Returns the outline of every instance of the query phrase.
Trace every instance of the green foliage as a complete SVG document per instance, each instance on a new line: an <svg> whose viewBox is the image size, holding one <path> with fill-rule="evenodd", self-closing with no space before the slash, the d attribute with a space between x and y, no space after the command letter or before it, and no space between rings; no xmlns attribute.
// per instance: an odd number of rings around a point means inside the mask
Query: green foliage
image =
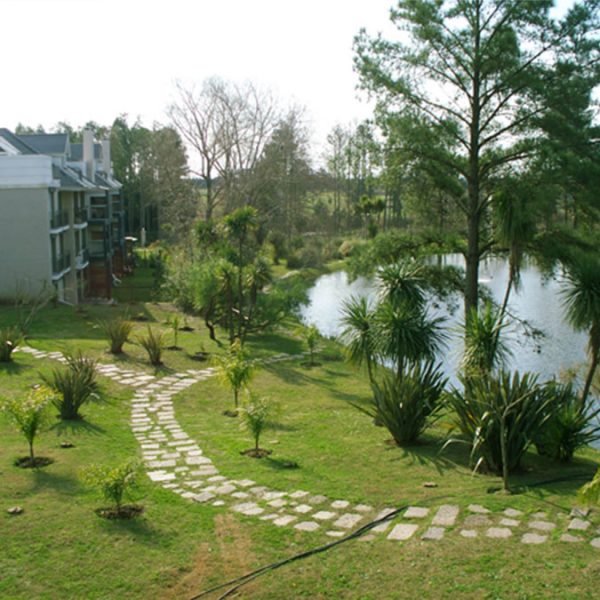
<svg viewBox="0 0 600 600"><path fill-rule="evenodd" d="M240 410L242 419L240 426L251 434L254 440L255 445L254 450L258 452L260 436L267 426L268 420L272 413L272 405L268 402L266 398L261 397L249 391L248 398Z"/></svg>
<svg viewBox="0 0 600 600"><path fill-rule="evenodd" d="M227 354L215 357L215 363L217 371L217 377L222 384L230 388L233 392L235 409L237 410L239 403L239 393L241 389L248 386L254 374L254 369L251 362L248 359L246 354L238 339L231 346Z"/></svg>
<svg viewBox="0 0 600 600"><path fill-rule="evenodd" d="M314 358L314 354L320 339L320 335L319 331L315 325L309 325L311 326L299 328L298 332L303 338L308 348L310 358L309 363L310 367L315 365Z"/></svg>
<svg viewBox="0 0 600 600"><path fill-rule="evenodd" d="M339 341L344 345L349 361L359 367L366 363L370 381L373 382L373 370L376 365L377 347L377 340L373 324L373 316L366 297L352 298L345 302L342 308L342 330Z"/></svg>
<svg viewBox="0 0 600 600"><path fill-rule="evenodd" d="M571 383L565 384L551 382L546 385L547 394L550 401L548 408L548 417L542 428L534 436L534 442L539 454L561 461L570 461L577 450L591 444L600 438L600 427L598 419L600 408L594 409L590 406L582 405Z"/></svg>
<svg viewBox="0 0 600 600"><path fill-rule="evenodd" d="M600 470L599 468L593 479L582 487L578 494L578 498L581 503L585 505L592 506L600 504Z"/></svg>
<svg viewBox="0 0 600 600"><path fill-rule="evenodd" d="M182 319L178 314L174 314L169 318L168 323L170 325L173 336L173 346L175 349L178 345L178 338L179 330L182 325Z"/></svg>
<svg viewBox="0 0 600 600"><path fill-rule="evenodd" d="M15 327L6 327L0 329L0 362L10 362L12 359L12 354L21 342L22 337L17 328Z"/></svg>
<svg viewBox="0 0 600 600"><path fill-rule="evenodd" d="M158 366L162 364L162 353L165 347L164 334L163 332L154 330L148 325L146 336L140 336L138 339L139 344L146 350L151 365Z"/></svg>
<svg viewBox="0 0 600 600"><path fill-rule="evenodd" d="M517 373L500 372L497 376L480 378L474 377L463 379L464 390L454 389L448 396L450 406L454 409L456 416L456 423L464 439L471 447L471 459L476 471L483 463L490 470L496 473L503 473L503 466L509 474L519 467L523 456L548 418L548 412L551 402L543 386L538 385L536 377L528 373L521 375ZM448 443L458 441L454 439Z"/></svg>
<svg viewBox="0 0 600 600"><path fill-rule="evenodd" d="M440 401L447 379L443 377L439 367L432 362L416 363L400 377L393 374L385 374L381 383L373 382L373 396L366 407L354 403L355 407L373 418L387 428L398 445L405 446L415 443L422 432L431 422L431 418L438 412L441 407Z"/></svg>
<svg viewBox="0 0 600 600"><path fill-rule="evenodd" d="M91 487L98 489L106 500L112 502L117 512L121 511L123 496L135 487L137 478L141 470L139 462L132 459L114 467L96 465L92 465L83 470L80 475L83 482Z"/></svg>
<svg viewBox="0 0 600 600"><path fill-rule="evenodd" d="M84 356L79 352L75 354L66 354L67 368L54 368L50 376L41 375L44 383L55 392L52 402L59 412L60 418L64 420L73 420L81 418L79 410L85 403L98 398L98 385L96 381L96 369L97 361Z"/></svg>
<svg viewBox="0 0 600 600"><path fill-rule="evenodd" d="M6 400L2 403L1 408L8 414L15 424L17 428L27 440L29 447L29 454L32 465L35 460L33 447L35 438L42 430L48 422L48 407L55 397L51 389L44 386L37 386L30 391L25 399L19 399L15 398Z"/></svg>
<svg viewBox="0 0 600 600"><path fill-rule="evenodd" d="M110 352L113 354L121 354L123 351L123 345L128 342L134 325L129 321L121 317L117 317L109 321L105 321L100 324L101 327L108 339L110 344Z"/></svg>

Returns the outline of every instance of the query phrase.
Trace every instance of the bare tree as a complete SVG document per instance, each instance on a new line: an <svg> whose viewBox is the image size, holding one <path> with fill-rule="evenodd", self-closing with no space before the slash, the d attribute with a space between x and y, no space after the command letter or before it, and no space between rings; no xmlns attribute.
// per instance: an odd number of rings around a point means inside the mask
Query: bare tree
<svg viewBox="0 0 600 600"><path fill-rule="evenodd" d="M171 121L192 152L192 171L204 181L206 188L206 203L205 218L210 221L217 206L223 202L228 210L246 202L251 185L251 178L265 145L269 139L279 118L277 102L269 92L258 88L250 82L237 84L216 78L211 78L204 81L200 88L188 87L181 83L177 84L178 98L168 109Z"/></svg>

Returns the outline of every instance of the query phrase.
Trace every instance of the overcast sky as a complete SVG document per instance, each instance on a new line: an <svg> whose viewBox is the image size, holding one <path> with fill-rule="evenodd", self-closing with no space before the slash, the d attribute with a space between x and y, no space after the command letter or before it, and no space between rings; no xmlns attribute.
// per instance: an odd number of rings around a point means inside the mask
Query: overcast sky
<svg viewBox="0 0 600 600"><path fill-rule="evenodd" d="M131 120L139 116L146 125L167 121L165 110L172 98L174 81L197 82L214 75L238 81L247 79L272 89L284 103L296 103L306 107L316 143L322 143L328 131L338 122L344 123L370 116L370 107L356 93L357 77L352 68L352 41L362 26L370 32L392 33L388 18L391 0L0 0L2 63L0 105L0 126L14 128L18 122L33 126L41 124L48 129L61 120L77 126L89 120L109 125L118 114L127 113ZM573 0L559 0L561 4L570 4Z"/></svg>

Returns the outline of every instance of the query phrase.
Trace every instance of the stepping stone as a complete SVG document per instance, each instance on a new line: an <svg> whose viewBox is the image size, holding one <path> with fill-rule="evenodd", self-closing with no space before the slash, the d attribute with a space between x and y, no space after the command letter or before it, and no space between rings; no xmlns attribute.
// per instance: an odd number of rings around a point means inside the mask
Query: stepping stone
<svg viewBox="0 0 600 600"><path fill-rule="evenodd" d="M570 543L574 543L583 541L583 538L569 534L564 534L560 537L560 541Z"/></svg>
<svg viewBox="0 0 600 600"><path fill-rule="evenodd" d="M232 510L248 516L252 516L264 513L264 509L260 507L255 503L250 502L232 506Z"/></svg>
<svg viewBox="0 0 600 600"><path fill-rule="evenodd" d="M194 495L193 498L195 501L201 503L206 502L214 498L214 494L205 491L199 494Z"/></svg>
<svg viewBox="0 0 600 600"><path fill-rule="evenodd" d="M251 495L245 492L238 491L231 494L231 496L240 499L245 499L249 497Z"/></svg>
<svg viewBox="0 0 600 600"><path fill-rule="evenodd" d="M227 495L233 492L237 489L235 486L228 484L227 485L223 485L215 489L215 493L221 495Z"/></svg>
<svg viewBox="0 0 600 600"><path fill-rule="evenodd" d="M310 494L308 493L310 492L299 490L294 492L289 495L292 498L297 499L302 498Z"/></svg>
<svg viewBox="0 0 600 600"><path fill-rule="evenodd" d="M268 492L268 488L264 486L257 486L249 489L249 492L262 498L265 492Z"/></svg>
<svg viewBox="0 0 600 600"><path fill-rule="evenodd" d="M410 506L406 511L403 516L406 518L423 518L427 516L429 512L429 508L420 507L416 507Z"/></svg>
<svg viewBox="0 0 600 600"><path fill-rule="evenodd" d="M213 501L212 506L218 507L226 505L224 504L226 503L222 500L218 500L214 502Z"/></svg>
<svg viewBox="0 0 600 600"><path fill-rule="evenodd" d="M255 485L255 482L251 480L247 479L243 480L238 480L233 482L236 484L242 487L249 487Z"/></svg>
<svg viewBox="0 0 600 600"><path fill-rule="evenodd" d="M343 509L348 507L350 503L347 501L341 500L337 500L331 503L331 507L335 509Z"/></svg>
<svg viewBox="0 0 600 600"><path fill-rule="evenodd" d="M328 511L319 511L313 515L313 518L319 520L323 521L324 520L329 520L335 518L337 515L337 513Z"/></svg>
<svg viewBox="0 0 600 600"><path fill-rule="evenodd" d="M516 527L520 525L520 521L513 519L506 518L502 518L500 521L500 525L504 526L505 527Z"/></svg>
<svg viewBox="0 0 600 600"><path fill-rule="evenodd" d="M359 504L355 506L353 510L364 513L370 512L374 509L373 508L372 506L361 504Z"/></svg>
<svg viewBox="0 0 600 600"><path fill-rule="evenodd" d="M489 514L490 510L480 505L474 504L472 504L468 506L468 510L473 513L480 514Z"/></svg>
<svg viewBox="0 0 600 600"><path fill-rule="evenodd" d="M507 538L511 536L513 532L509 528L497 527L491 527L486 532L486 536L490 538Z"/></svg>
<svg viewBox="0 0 600 600"><path fill-rule="evenodd" d="M553 523L544 521L531 521L528 525L530 529L535 529L541 531L552 531L557 526Z"/></svg>
<svg viewBox="0 0 600 600"><path fill-rule="evenodd" d="M389 520L378 525L374 527L371 531L378 533L387 531L386 530L390 527L392 523L392 519ZM390 508L386 508L381 511L375 518L375 520L380 520L395 512L395 509Z"/></svg>
<svg viewBox="0 0 600 600"><path fill-rule="evenodd" d="M457 517L459 513L459 507L455 505L442 505L438 510L432 521L432 525L437 526L452 526L455 524Z"/></svg>
<svg viewBox="0 0 600 600"><path fill-rule="evenodd" d="M226 477L225 477L221 475L215 475L217 476L212 476L207 479L207 481L212 482L219 482L226 481Z"/></svg>
<svg viewBox="0 0 600 600"><path fill-rule="evenodd" d="M490 525L492 524L491 518L486 515L478 514L474 515L471 515L466 518L463 524L468 527L474 527Z"/></svg>
<svg viewBox="0 0 600 600"><path fill-rule="evenodd" d="M465 538L476 538L478 534L479 533L475 530L466 530L464 529L460 531L460 535Z"/></svg>
<svg viewBox="0 0 600 600"><path fill-rule="evenodd" d="M325 496L321 495L315 495L308 499L308 503L312 505L322 504L323 503L327 501L329 499Z"/></svg>
<svg viewBox="0 0 600 600"><path fill-rule="evenodd" d="M590 509L585 507L574 507L571 511L569 516L574 517L584 518L588 516Z"/></svg>
<svg viewBox="0 0 600 600"><path fill-rule="evenodd" d="M313 510L312 506L304 504L303 504L296 506L293 511L303 514L305 514Z"/></svg>
<svg viewBox="0 0 600 600"><path fill-rule="evenodd" d="M309 521L307 522L301 522L294 525L294 528L303 531L313 532L319 529L319 524L315 522Z"/></svg>
<svg viewBox="0 0 600 600"><path fill-rule="evenodd" d="M269 502L267 503L271 506L275 508L281 508L287 505L289 501L282 499L277 499Z"/></svg>
<svg viewBox="0 0 600 600"><path fill-rule="evenodd" d="M422 537L423 540L433 540L437 541L442 539L445 531L445 527L431 527L425 531Z"/></svg>
<svg viewBox="0 0 600 600"><path fill-rule="evenodd" d="M545 535L541 535L533 533L527 533L522 536L521 542L525 544L541 544L545 542L549 537Z"/></svg>
<svg viewBox="0 0 600 600"><path fill-rule="evenodd" d="M387 539L392 540L396 540L401 541L408 540L415 533L419 526L415 524L409 524L403 523L395 526L387 537Z"/></svg>
<svg viewBox="0 0 600 600"><path fill-rule="evenodd" d="M345 535L346 533L342 531L337 531L331 530L326 532L326 535L331 537L338 538L339 538Z"/></svg>
<svg viewBox="0 0 600 600"><path fill-rule="evenodd" d="M165 481L174 480L176 477L175 473L166 473L163 471L148 471L147 474L152 481L158 482Z"/></svg>
<svg viewBox="0 0 600 600"><path fill-rule="evenodd" d="M533 519L542 520L547 518L547 513L545 512L536 512L531 515Z"/></svg>
<svg viewBox="0 0 600 600"><path fill-rule="evenodd" d="M579 518L573 518L569 524L567 529L570 530L585 531L590 527L590 522Z"/></svg>
<svg viewBox="0 0 600 600"><path fill-rule="evenodd" d="M279 492L271 491L263 494L263 499L267 501L270 501L281 498L287 494L284 492Z"/></svg>
<svg viewBox="0 0 600 600"><path fill-rule="evenodd" d="M272 513L260 517L260 520L265 521L278 519L277 518L280 516L276 513Z"/></svg>
<svg viewBox="0 0 600 600"><path fill-rule="evenodd" d="M364 515L360 515L348 513L341 516L337 521L333 523L333 526L340 528L348 529L354 527L357 523L361 521Z"/></svg>
<svg viewBox="0 0 600 600"><path fill-rule="evenodd" d="M285 515L280 517L273 521L274 524L278 526L286 526L293 522L293 521L298 520L296 516L289 515Z"/></svg>
<svg viewBox="0 0 600 600"><path fill-rule="evenodd" d="M590 544L595 548L596 548L600 549L600 538L595 538L591 540Z"/></svg>

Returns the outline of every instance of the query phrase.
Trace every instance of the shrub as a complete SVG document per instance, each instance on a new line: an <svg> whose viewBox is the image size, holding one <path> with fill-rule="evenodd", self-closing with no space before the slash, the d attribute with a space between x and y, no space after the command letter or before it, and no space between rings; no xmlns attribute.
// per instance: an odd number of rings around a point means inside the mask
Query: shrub
<svg viewBox="0 0 600 600"><path fill-rule="evenodd" d="M449 396L449 400L456 413L458 427L471 447L471 457L476 471L484 463L490 471L502 474L506 481L507 475L519 467L523 456L547 419L550 402L544 387L538 385L536 377L528 373L521 375L517 372L513 374L503 371L497 376L463 379L464 390L454 390ZM449 440L449 444L458 440Z"/></svg>
<svg viewBox="0 0 600 600"><path fill-rule="evenodd" d="M598 469L593 479L582 487L579 491L578 496L579 502L585 505L596 505L600 504L600 469Z"/></svg>
<svg viewBox="0 0 600 600"><path fill-rule="evenodd" d="M169 318L168 324L170 325L173 335L173 344L172 348L177 350L178 346L178 336L179 330L182 325L182 319L176 314Z"/></svg>
<svg viewBox="0 0 600 600"><path fill-rule="evenodd" d="M8 327L0 329L0 362L10 362L12 359L12 354L20 343L22 338L16 327Z"/></svg>
<svg viewBox="0 0 600 600"><path fill-rule="evenodd" d="M119 317L115 319L101 323L101 326L110 343L110 352L113 354L119 354L123 352L123 345L130 340L129 338L133 329L133 323L123 318Z"/></svg>
<svg viewBox="0 0 600 600"><path fill-rule="evenodd" d="M98 398L98 386L96 380L96 361L83 355L79 353L66 355L67 363L67 369L53 369L51 376L41 375L42 379L47 386L55 392L52 402L59 412L60 418L64 420L73 420L81 418L79 411L82 406L89 401Z"/></svg>
<svg viewBox="0 0 600 600"><path fill-rule="evenodd" d="M237 410L239 403L239 391L250 383L254 372L252 365L247 359L247 357L239 341L235 341L231 346L228 353L224 356L220 356L215 358L218 379L233 391L235 409Z"/></svg>
<svg viewBox="0 0 600 600"><path fill-rule="evenodd" d="M387 428L395 441L400 446L405 446L414 443L441 407L441 397L447 380L443 376L438 366L430 362L414 364L409 370L400 377L390 374L384 376L381 384L373 383L373 395L367 407L354 404L354 406Z"/></svg>
<svg viewBox="0 0 600 600"><path fill-rule="evenodd" d="M248 401L244 405L241 410L242 420L241 427L247 431L252 435L255 444L252 455L258 457L264 455L265 451L261 451L259 444L260 437L267 425L268 419L271 413L271 406L266 399L250 393Z"/></svg>
<svg viewBox="0 0 600 600"><path fill-rule="evenodd" d="M362 244L362 241L355 240L351 239L352 240L344 240L339 247L338 251L341 258L347 258L352 255L354 251L357 246Z"/></svg>
<svg viewBox="0 0 600 600"><path fill-rule="evenodd" d="M314 356L320 337L319 331L315 325L311 325L307 327L303 327L298 330L299 335L301 335L306 343L309 353L309 361L308 366L315 366Z"/></svg>
<svg viewBox="0 0 600 600"><path fill-rule="evenodd" d="M556 460L570 461L577 450L592 443L600 438L600 427L598 423L600 408L594 410L588 405L582 403L572 385L552 382L546 385L546 387L550 403L548 407L548 417L542 428L534 435L534 442L538 453Z"/></svg>
<svg viewBox="0 0 600 600"><path fill-rule="evenodd" d="M148 334L139 338L139 343L147 352L150 363L155 366L158 366L162 364L162 352L165 346L164 339L164 334L161 332L156 332L148 325Z"/></svg>
<svg viewBox="0 0 600 600"><path fill-rule="evenodd" d="M29 447L29 456L28 461L20 461L21 466L38 466L38 460L34 455L34 441L37 436L45 426L48 420L48 406L54 397L52 390L43 386L38 386L31 390L25 399L12 399L4 401L2 405L3 410L8 413L18 429L27 440Z"/></svg>
<svg viewBox="0 0 600 600"><path fill-rule="evenodd" d="M92 465L82 471L81 476L82 481L87 485L99 489L106 500L113 503L117 516L121 516L124 514L122 501L124 496L136 485L136 480L140 471L140 466L137 460L129 460L115 467Z"/></svg>

